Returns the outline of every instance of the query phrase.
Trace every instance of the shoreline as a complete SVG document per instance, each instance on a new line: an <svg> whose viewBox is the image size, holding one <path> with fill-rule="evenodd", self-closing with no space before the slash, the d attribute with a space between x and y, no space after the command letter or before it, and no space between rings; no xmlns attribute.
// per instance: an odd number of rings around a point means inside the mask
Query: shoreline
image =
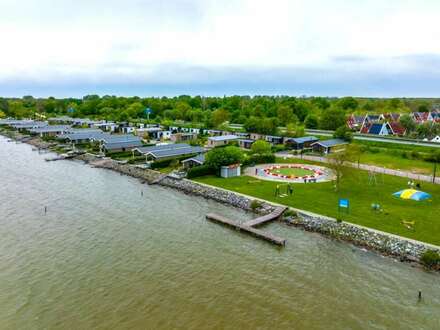
<svg viewBox="0 0 440 330"><path fill-rule="evenodd" d="M361 248L377 252L378 254L416 265L421 266L420 257L426 250L435 250L440 253L440 247L427 243L418 241L346 222L339 222L335 219L303 210L288 207L297 215L283 218L285 224L308 231L318 233L332 239L345 242ZM101 158L91 154L85 153L74 158L94 167L107 169L139 179L144 183L155 184L174 189L187 194L203 197L227 205L258 214L266 214L271 212L280 205L267 201L220 188L185 179L176 179L150 169L146 169L116 161L108 158ZM28 144L38 148L47 149L53 144L43 141L39 138L26 138L6 135L4 131L0 131L0 134L8 138ZM260 204L259 209L251 209L251 203L258 200Z"/></svg>

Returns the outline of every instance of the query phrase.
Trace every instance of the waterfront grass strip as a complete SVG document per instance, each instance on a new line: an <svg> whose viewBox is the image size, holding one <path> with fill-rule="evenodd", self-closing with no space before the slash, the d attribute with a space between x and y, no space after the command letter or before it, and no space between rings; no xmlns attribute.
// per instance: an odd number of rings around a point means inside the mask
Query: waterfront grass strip
<svg viewBox="0 0 440 330"><path fill-rule="evenodd" d="M245 176L226 179L212 176L208 176L194 179L199 182L241 193L284 205L336 218L352 223L433 244L440 245L440 186L427 183L422 184L422 190L432 195L433 200L420 202L407 200L402 200L392 196L394 192L407 188L407 179L388 175L376 175L377 184L370 184L367 171L352 169L342 181L340 191L336 193L332 182L311 184L294 184L294 191L292 196L279 197L275 195L277 183L253 178ZM338 198L348 198L350 202L350 213L338 213ZM412 226L405 226L410 222L415 224ZM372 208L372 204L380 205L378 207Z"/></svg>

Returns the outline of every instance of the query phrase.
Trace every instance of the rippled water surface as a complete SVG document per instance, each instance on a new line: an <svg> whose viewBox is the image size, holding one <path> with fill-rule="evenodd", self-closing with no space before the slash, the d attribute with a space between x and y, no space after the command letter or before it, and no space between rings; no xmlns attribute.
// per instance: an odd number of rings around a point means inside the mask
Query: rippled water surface
<svg viewBox="0 0 440 330"><path fill-rule="evenodd" d="M288 246L282 250L269 244L206 221L204 217L207 212L216 212L242 220L249 219L251 215L204 199L189 196L157 186L150 187L126 176L71 161L48 162L28 145L10 143L0 136L0 329L212 329L440 329L440 277L344 244L279 224L271 224L266 229L288 239ZM416 302L419 289L424 293L423 302Z"/></svg>

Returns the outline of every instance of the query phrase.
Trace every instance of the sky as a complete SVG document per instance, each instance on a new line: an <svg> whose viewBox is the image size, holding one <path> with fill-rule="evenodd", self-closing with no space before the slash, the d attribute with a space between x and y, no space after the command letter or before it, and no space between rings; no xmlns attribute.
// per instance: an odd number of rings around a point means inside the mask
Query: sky
<svg viewBox="0 0 440 330"><path fill-rule="evenodd" d="M440 0L230 0L226 1L202 0L0 0L0 96L78 97L88 94L133 96L214 95L275 95L407 97L438 97L440 92Z"/></svg>

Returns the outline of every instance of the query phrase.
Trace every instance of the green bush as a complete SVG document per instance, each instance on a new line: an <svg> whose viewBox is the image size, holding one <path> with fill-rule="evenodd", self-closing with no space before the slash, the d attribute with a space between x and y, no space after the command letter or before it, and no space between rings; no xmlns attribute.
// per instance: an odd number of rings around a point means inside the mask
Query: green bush
<svg viewBox="0 0 440 330"><path fill-rule="evenodd" d="M151 165L151 169L157 169L164 168L169 166L172 160L170 159L166 159L168 160L158 160L152 163Z"/></svg>
<svg viewBox="0 0 440 330"><path fill-rule="evenodd" d="M167 167L171 166L169 165L177 166L179 162L185 159L191 158L191 156L184 156L182 157L170 159L167 159L154 161L151 165L151 169L159 169Z"/></svg>
<svg viewBox="0 0 440 330"><path fill-rule="evenodd" d="M411 151L411 158L414 159L420 159L421 157L420 153L416 151Z"/></svg>
<svg viewBox="0 0 440 330"><path fill-rule="evenodd" d="M289 209L285 211L283 215L285 217L297 217L297 212L293 210Z"/></svg>
<svg viewBox="0 0 440 330"><path fill-rule="evenodd" d="M250 208L254 211L255 211L261 207L262 205L262 203L260 201L256 200L252 200L252 202L250 204Z"/></svg>
<svg viewBox="0 0 440 330"><path fill-rule="evenodd" d="M431 250L426 250L422 255L420 259L421 263L426 267L430 269L434 269L435 268L440 267L440 255L437 251Z"/></svg>
<svg viewBox="0 0 440 330"><path fill-rule="evenodd" d="M258 164L273 163L275 162L276 158L274 154L254 154L256 155L252 155L246 159L245 160L242 164L246 166Z"/></svg>
<svg viewBox="0 0 440 330"><path fill-rule="evenodd" d="M283 151L287 149L285 145L283 144L279 144L272 147L273 152L278 152Z"/></svg>
<svg viewBox="0 0 440 330"><path fill-rule="evenodd" d="M198 177L207 175L211 175L215 174L215 170L213 168L206 165L201 165L199 166L193 167L188 170L187 174L187 178L190 179Z"/></svg>

